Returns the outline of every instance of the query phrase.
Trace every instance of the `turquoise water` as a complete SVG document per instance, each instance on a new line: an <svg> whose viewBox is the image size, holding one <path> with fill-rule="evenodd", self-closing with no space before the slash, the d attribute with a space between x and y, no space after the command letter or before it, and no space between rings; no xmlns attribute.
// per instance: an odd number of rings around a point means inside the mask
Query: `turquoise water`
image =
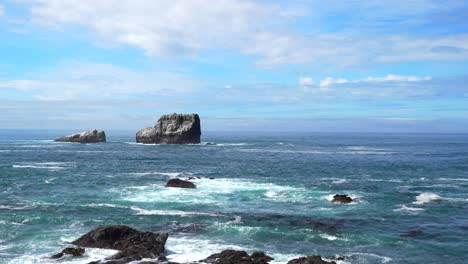
<svg viewBox="0 0 468 264"><path fill-rule="evenodd" d="M173 146L135 144L133 133L107 131L109 143L103 144L56 143L50 140L65 133L33 131L26 132L0 131L0 263L57 263L46 257L60 251L69 242L98 225L126 224L139 229L170 232L167 248L168 259L175 261L199 260L227 248L241 249L249 251L262 250L274 257L277 264L297 256L315 254L330 257L337 255L348 256L344 263L465 263L468 256L468 135L390 134L324 134L286 133L282 134L230 133L204 133L202 141L216 144ZM165 182L172 177L202 176L195 181L197 189L163 188ZM85 263L113 254L110 250L90 249L84 258L63 260L59 263ZM329 199L336 193L350 194L357 201L348 205L332 204ZM419 236L403 237L399 235L412 230L423 231Z"/></svg>

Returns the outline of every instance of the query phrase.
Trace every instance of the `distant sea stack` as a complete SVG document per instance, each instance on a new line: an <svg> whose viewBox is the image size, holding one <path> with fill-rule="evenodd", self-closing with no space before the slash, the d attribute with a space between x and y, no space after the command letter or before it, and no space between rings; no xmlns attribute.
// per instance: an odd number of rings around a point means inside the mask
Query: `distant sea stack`
<svg viewBox="0 0 468 264"><path fill-rule="evenodd" d="M161 116L155 126L142 129L136 133L136 142L146 144L197 144L201 142L200 138L201 134L200 118L199 118L198 114L173 114Z"/></svg>
<svg viewBox="0 0 468 264"><path fill-rule="evenodd" d="M55 140L55 141L60 142L65 142L86 143L99 143L106 142L106 136L104 131L100 131L93 129L95 130L91 130L69 135L56 139Z"/></svg>

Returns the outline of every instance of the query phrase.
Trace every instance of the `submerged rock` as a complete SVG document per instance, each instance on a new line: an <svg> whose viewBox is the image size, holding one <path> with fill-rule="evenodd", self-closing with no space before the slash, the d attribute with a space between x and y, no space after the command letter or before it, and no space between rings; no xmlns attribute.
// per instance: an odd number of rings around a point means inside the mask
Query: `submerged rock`
<svg viewBox="0 0 468 264"><path fill-rule="evenodd" d="M85 247L120 250L119 252L108 259L116 260L115 263L126 263L135 260L140 260L143 258L148 258L155 259L160 257L164 257L165 244L168 237L168 233L156 233L139 231L124 225L115 225L113 226L99 227L89 232L71 243L75 245Z"/></svg>
<svg viewBox="0 0 468 264"><path fill-rule="evenodd" d="M106 142L106 136L104 131L100 131L93 129L95 130L91 130L78 133L69 135L56 139L55 140L55 141L60 142L65 142L86 143L97 143Z"/></svg>
<svg viewBox="0 0 468 264"><path fill-rule="evenodd" d="M209 257L205 259L200 261L201 263L224 264L265 264L274 259L262 252L256 252L249 256L245 251L229 250L225 250L220 253L210 255Z"/></svg>
<svg viewBox="0 0 468 264"><path fill-rule="evenodd" d="M186 188L196 188L196 185L193 183L189 181L186 181L176 178L172 179L170 179L165 186L165 187L169 187Z"/></svg>
<svg viewBox="0 0 468 264"><path fill-rule="evenodd" d="M63 257L66 253L68 255L72 255L76 257L81 256L85 253L85 249L81 248L74 248L70 247L62 250L63 251L59 253L52 256L50 257L56 259Z"/></svg>
<svg viewBox="0 0 468 264"><path fill-rule="evenodd" d="M342 194L337 194L333 196L333 198L332 202L335 203L346 203L344 204L350 203L354 200L346 194L340 195Z"/></svg>
<svg viewBox="0 0 468 264"><path fill-rule="evenodd" d="M335 264L337 263L333 261L329 262L322 259L321 256L313 255L315 256L311 256L303 257L299 258L288 261L287 264Z"/></svg>
<svg viewBox="0 0 468 264"><path fill-rule="evenodd" d="M136 142L146 144L196 144L200 143L201 130L200 121L198 114L173 114L161 116L155 126L142 129L136 133Z"/></svg>
<svg viewBox="0 0 468 264"><path fill-rule="evenodd" d="M420 230L410 230L410 231L400 234L400 237L413 237L423 235L423 232Z"/></svg>

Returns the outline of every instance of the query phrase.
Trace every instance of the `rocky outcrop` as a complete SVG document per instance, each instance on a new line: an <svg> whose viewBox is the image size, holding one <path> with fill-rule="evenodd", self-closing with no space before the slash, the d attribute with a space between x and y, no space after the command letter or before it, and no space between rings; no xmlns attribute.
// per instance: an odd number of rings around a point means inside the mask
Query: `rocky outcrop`
<svg viewBox="0 0 468 264"><path fill-rule="evenodd" d="M86 143L99 143L106 142L106 136L104 131L92 130L88 130L90 131L85 131L83 132L65 136L57 139L55 139L55 141L60 142L65 142Z"/></svg>
<svg viewBox="0 0 468 264"><path fill-rule="evenodd" d="M337 194L333 196L333 198L332 202L335 203L342 203L347 204L353 202L353 199L347 195L346 194L340 195L342 194Z"/></svg>
<svg viewBox="0 0 468 264"><path fill-rule="evenodd" d="M201 130L200 121L198 114L173 114L161 116L155 126L142 129L136 133L136 142L146 144L196 144L200 143Z"/></svg>
<svg viewBox="0 0 468 264"><path fill-rule="evenodd" d="M211 255L207 258L201 261L201 263L224 264L266 264L274 259L262 252L256 252L249 256L245 251L229 250L225 250L220 253L215 254Z"/></svg>
<svg viewBox="0 0 468 264"><path fill-rule="evenodd" d="M329 262L324 260L319 256L313 255L315 256L311 256L303 257L299 258L288 261L287 264L335 264L337 263L333 261Z"/></svg>
<svg viewBox="0 0 468 264"><path fill-rule="evenodd" d="M170 179L165 186L165 187L169 187L186 188L196 188L196 186L194 183L187 181L186 181L176 178L172 179Z"/></svg>
<svg viewBox="0 0 468 264"><path fill-rule="evenodd" d="M68 247L70 248L66 248L59 253L52 256L50 257L56 259L63 257L65 255L71 255L76 257L81 256L85 253L85 249L81 248L76 248Z"/></svg>
<svg viewBox="0 0 468 264"><path fill-rule="evenodd" d="M83 247L87 247L119 250L119 252L108 259L116 260L115 263L125 263L144 258L148 258L155 259L164 257L165 244L168 237L168 233L162 233L142 232L123 225L113 225L115 226L99 227L89 232L78 239L72 242L72 244Z"/></svg>

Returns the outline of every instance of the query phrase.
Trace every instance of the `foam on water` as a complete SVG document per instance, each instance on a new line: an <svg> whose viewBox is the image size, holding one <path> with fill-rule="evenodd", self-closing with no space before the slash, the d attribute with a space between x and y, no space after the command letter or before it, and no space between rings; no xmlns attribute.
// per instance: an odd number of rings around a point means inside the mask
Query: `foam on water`
<svg viewBox="0 0 468 264"><path fill-rule="evenodd" d="M442 198L438 195L433 193L427 192L426 193L422 193L417 196L416 197L416 201L412 203L420 205L432 202L433 201L441 199Z"/></svg>
<svg viewBox="0 0 468 264"><path fill-rule="evenodd" d="M219 216L221 215L212 213L196 212L191 212L176 210L148 210L135 206L131 206L130 209L131 209L137 213L137 215L165 215L180 216L184 217L197 215L210 216Z"/></svg>
<svg viewBox="0 0 468 264"><path fill-rule="evenodd" d="M402 205L398 208L393 210L396 211L402 211L413 212L424 211L424 209L423 208L419 208L411 207L404 205Z"/></svg>
<svg viewBox="0 0 468 264"><path fill-rule="evenodd" d="M45 169L51 171L57 171L66 169L71 167L75 165L75 163L73 162L34 162L30 163L21 163L12 165L13 168L24 168L41 169Z"/></svg>
<svg viewBox="0 0 468 264"><path fill-rule="evenodd" d="M262 194L265 199L283 202L303 202L310 192L302 188L298 188L289 186L283 186L270 183L253 182L246 179L196 179L191 181L197 185L197 189L173 188L167 188L162 184L153 184L142 186L134 186L128 187L123 190L124 195L123 200L135 202L173 202L199 204L222 204L227 199L226 195L235 194L244 195L248 195L252 193L257 193ZM118 193L122 193L122 190L113 190Z"/></svg>
<svg viewBox="0 0 468 264"><path fill-rule="evenodd" d="M60 263L75 264L86 264L90 262L99 260L114 255L119 251L107 249L87 248L83 256L83 257L76 258L78 257L66 256L59 260ZM50 264L51 262L50 256L56 253L60 252L61 248L57 248L57 252L46 253L36 254L25 254L9 261L8 264L29 264L33 263L42 264ZM53 262L58 262L57 260Z"/></svg>

